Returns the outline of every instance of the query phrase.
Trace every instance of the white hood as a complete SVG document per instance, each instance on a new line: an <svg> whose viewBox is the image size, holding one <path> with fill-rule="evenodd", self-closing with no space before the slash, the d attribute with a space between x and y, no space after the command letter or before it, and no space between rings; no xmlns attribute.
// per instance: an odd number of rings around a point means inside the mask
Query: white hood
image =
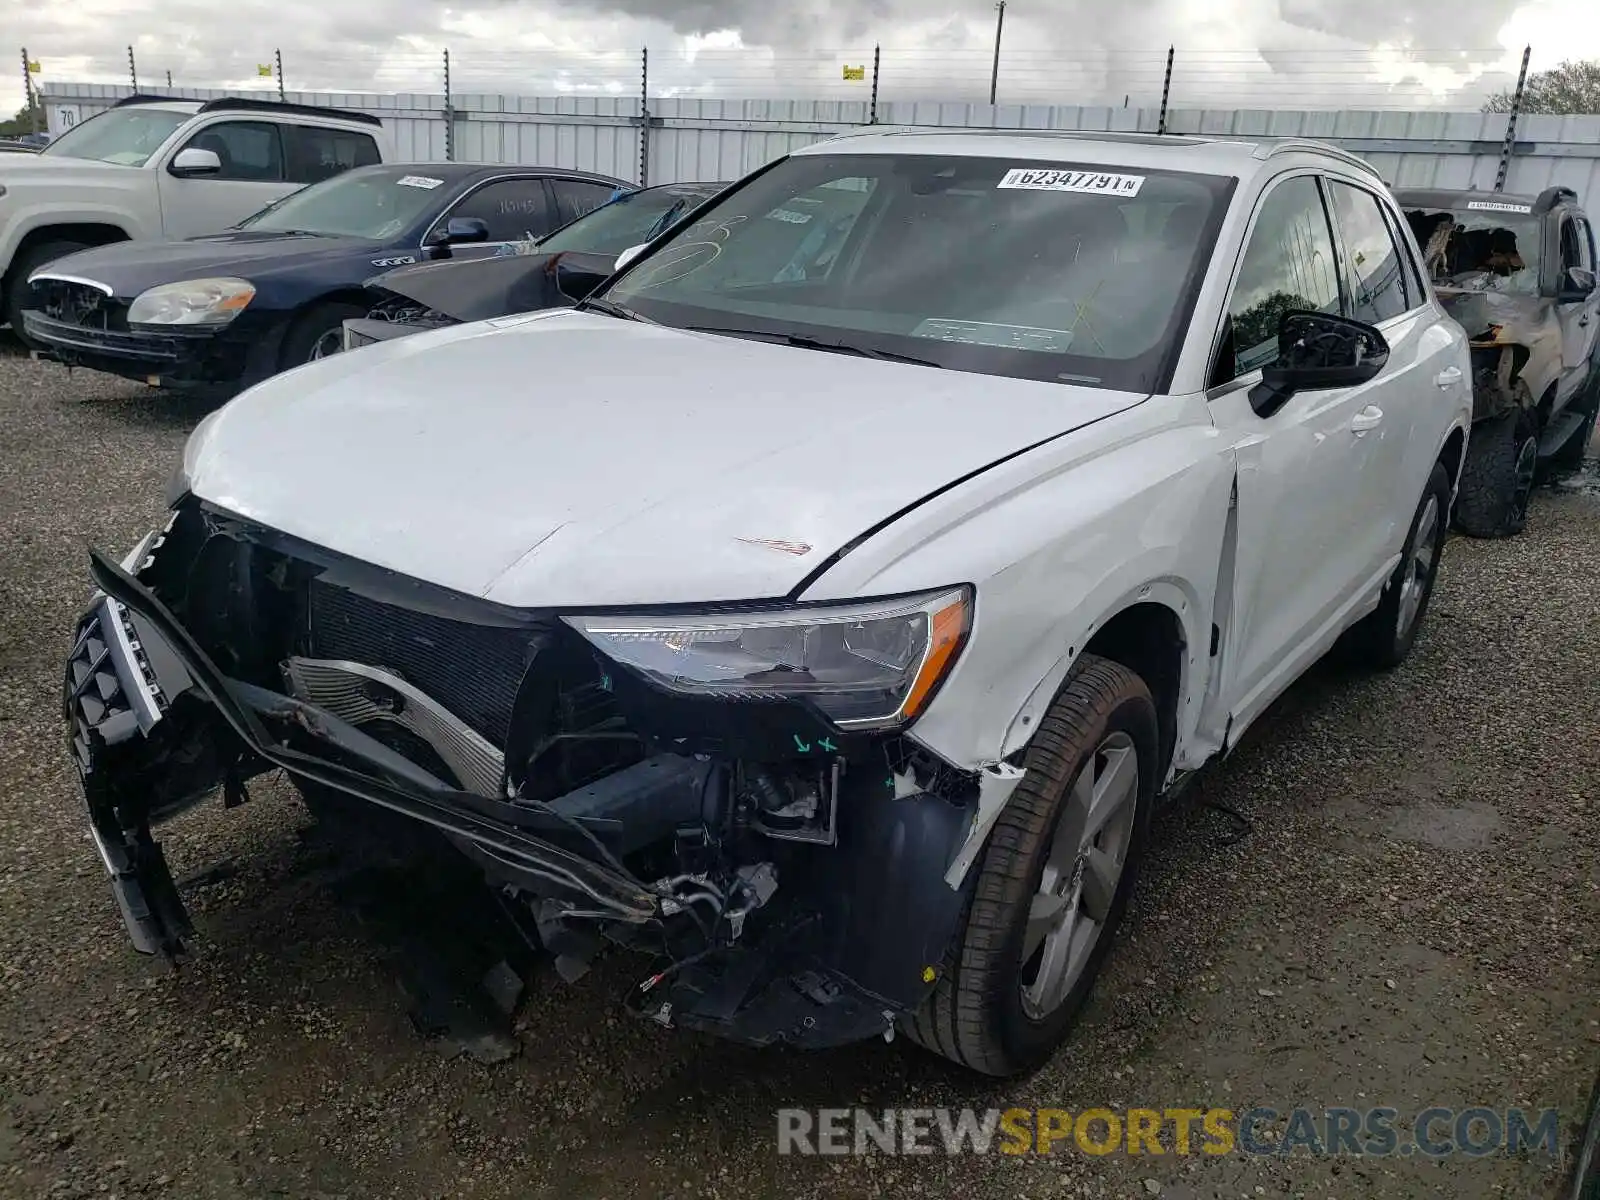
<svg viewBox="0 0 1600 1200"><path fill-rule="evenodd" d="M244 393L197 428L184 458L192 491L222 508L328 549L448 588L516 606L594 606L782 597L831 554L870 528L946 485L1032 444L1138 403L1142 395L888 363L565 311L468 325L393 340L286 372Z"/></svg>

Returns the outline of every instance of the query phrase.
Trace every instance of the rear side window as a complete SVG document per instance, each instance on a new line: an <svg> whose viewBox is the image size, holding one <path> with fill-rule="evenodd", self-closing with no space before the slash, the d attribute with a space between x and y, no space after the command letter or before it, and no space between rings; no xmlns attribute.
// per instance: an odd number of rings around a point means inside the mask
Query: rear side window
<svg viewBox="0 0 1600 1200"><path fill-rule="evenodd" d="M554 197L556 206L555 225L563 225L600 207L617 194L614 187L585 181L555 178L549 181Z"/></svg>
<svg viewBox="0 0 1600 1200"><path fill-rule="evenodd" d="M1228 306L1233 363L1220 362L1212 378L1214 385L1272 364L1278 357L1278 330L1282 315L1291 310L1311 310L1338 315L1342 306L1334 248L1326 211L1314 177L1304 176L1287 180L1274 188L1262 203L1242 259L1239 276Z"/></svg>
<svg viewBox="0 0 1600 1200"><path fill-rule="evenodd" d="M378 164L381 160L376 141L371 135L349 130L299 125L284 125L283 134L287 146L288 178L295 183L314 183L351 168Z"/></svg>
<svg viewBox="0 0 1600 1200"><path fill-rule="evenodd" d="M1346 315L1369 324L1375 324L1403 314L1408 310L1403 261L1376 197L1372 193L1336 180L1326 180L1332 208L1342 236L1346 277L1350 292Z"/></svg>
<svg viewBox="0 0 1600 1200"><path fill-rule="evenodd" d="M209 180L263 182L280 182L286 178L279 125L271 122L249 121L222 121L210 125L199 131L184 148L206 149L216 153L221 163L220 173L205 177Z"/></svg>

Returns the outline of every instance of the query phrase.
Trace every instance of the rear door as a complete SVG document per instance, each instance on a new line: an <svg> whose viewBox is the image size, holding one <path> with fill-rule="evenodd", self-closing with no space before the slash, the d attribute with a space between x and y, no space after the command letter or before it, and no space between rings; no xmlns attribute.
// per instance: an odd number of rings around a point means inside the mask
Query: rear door
<svg viewBox="0 0 1600 1200"><path fill-rule="evenodd" d="M225 230L299 186L288 178L281 125L277 122L226 118L206 124L174 147L157 173L164 235L169 238L184 238ZM216 153L223 167L217 174L199 177L177 177L170 172L171 159L185 148L207 149Z"/></svg>
<svg viewBox="0 0 1600 1200"><path fill-rule="evenodd" d="M286 168L289 180L298 185L310 185L352 168L381 163L381 155L374 135L357 130L304 124L286 124L281 127L285 146Z"/></svg>
<svg viewBox="0 0 1600 1200"><path fill-rule="evenodd" d="M1338 177L1325 180L1345 271L1345 315L1379 328L1390 348L1389 360L1379 376L1348 393L1360 402L1351 437L1359 443L1356 467L1362 473L1358 485L1373 503L1369 523L1351 528L1350 537L1366 539L1361 556L1374 573L1401 551L1444 430L1448 428L1459 398L1471 387L1467 372L1459 365L1461 334L1432 306L1403 238L1396 236L1401 217L1375 190Z"/></svg>

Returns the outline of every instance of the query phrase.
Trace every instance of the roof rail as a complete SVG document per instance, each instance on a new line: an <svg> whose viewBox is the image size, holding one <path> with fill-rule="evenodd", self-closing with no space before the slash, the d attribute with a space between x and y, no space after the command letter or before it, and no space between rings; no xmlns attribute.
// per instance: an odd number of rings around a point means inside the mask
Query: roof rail
<svg viewBox="0 0 1600 1200"><path fill-rule="evenodd" d="M1542 214L1547 212L1563 200L1568 198L1576 200L1578 195L1573 188L1562 185L1557 185L1547 188L1539 193L1532 207L1535 214Z"/></svg>
<svg viewBox="0 0 1600 1200"><path fill-rule="evenodd" d="M234 111L284 113L340 119L382 127L382 120L373 114L330 107L242 97L224 97L207 101L200 106L199 112Z"/></svg>
<svg viewBox="0 0 1600 1200"><path fill-rule="evenodd" d="M135 93L115 101L112 107L150 103L173 102L184 102L182 98L155 94Z"/></svg>
<svg viewBox="0 0 1600 1200"><path fill-rule="evenodd" d="M1332 143L1316 139L1296 137L1260 138L1254 157L1265 160L1281 153L1307 152L1318 153L1334 157L1369 174L1382 181L1377 171L1363 158Z"/></svg>

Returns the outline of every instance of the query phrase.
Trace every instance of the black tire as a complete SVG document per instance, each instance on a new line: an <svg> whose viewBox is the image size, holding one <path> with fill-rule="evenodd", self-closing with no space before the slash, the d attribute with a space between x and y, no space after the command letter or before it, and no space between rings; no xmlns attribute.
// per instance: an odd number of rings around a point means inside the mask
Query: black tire
<svg viewBox="0 0 1600 1200"><path fill-rule="evenodd" d="M5 319L18 339L31 346L24 334L21 314L27 300L31 299L31 289L27 283L30 273L50 262L76 252L90 248L87 244L65 240L37 243L15 257L8 272L4 306Z"/></svg>
<svg viewBox="0 0 1600 1200"><path fill-rule="evenodd" d="M1596 365L1584 395L1577 402L1577 411L1587 414L1584 423L1566 443L1549 456L1547 462L1550 468L1563 471L1576 469L1582 465L1596 428L1597 416L1600 412L1600 365Z"/></svg>
<svg viewBox="0 0 1600 1200"><path fill-rule="evenodd" d="M342 349L342 327L345 319L357 319L366 315L368 309L359 305L337 301L314 304L295 317L285 336L279 357L279 370L287 370L312 360L319 343L335 354Z"/></svg>
<svg viewBox="0 0 1600 1200"><path fill-rule="evenodd" d="M1444 465L1436 462L1415 511L1399 563L1385 587L1379 606L1349 630L1348 645L1359 662L1383 670L1394 669L1408 657L1426 616L1447 535L1450 507L1450 481ZM1432 551L1424 565L1417 555L1419 539L1432 538Z"/></svg>
<svg viewBox="0 0 1600 1200"><path fill-rule="evenodd" d="M1463 532L1477 538L1506 538L1520 533L1524 528L1537 465L1537 429L1531 417L1522 409L1477 423L1470 434L1456 507L1456 523Z"/></svg>
<svg viewBox="0 0 1600 1200"><path fill-rule="evenodd" d="M1075 668L1029 744L1022 764L1026 773L995 825L978 864L973 898L942 975L928 999L904 1028L918 1044L979 1073L995 1076L1017 1075L1040 1067L1067 1037L1113 944L1144 849L1157 786L1159 755L1158 719L1150 691L1139 677L1120 664L1086 654ZM1041 883L1053 837L1072 783L1113 734L1131 739L1138 770L1135 806L1124 864L1099 934L1078 977L1058 1006L1039 1019L1025 1011L1022 992L1029 979L1021 954L1029 910Z"/></svg>

